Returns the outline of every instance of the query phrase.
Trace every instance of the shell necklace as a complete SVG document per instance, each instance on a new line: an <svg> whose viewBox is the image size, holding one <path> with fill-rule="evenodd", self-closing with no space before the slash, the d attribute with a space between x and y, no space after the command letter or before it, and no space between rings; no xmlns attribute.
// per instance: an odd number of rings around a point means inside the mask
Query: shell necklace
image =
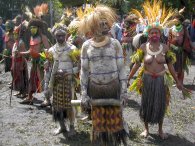
<svg viewBox="0 0 195 146"><path fill-rule="evenodd" d="M96 42L92 40L91 41L92 46L97 47L98 47L98 48L106 45L106 43L107 45L110 40L110 39L107 35L104 40L101 42Z"/></svg>
<svg viewBox="0 0 195 146"><path fill-rule="evenodd" d="M163 48L162 44L160 44L159 49L159 50L155 52L151 51L149 47L149 42L148 44L147 42L146 47L147 54L154 56L155 56L156 59L156 56L160 54L161 52L162 54Z"/></svg>

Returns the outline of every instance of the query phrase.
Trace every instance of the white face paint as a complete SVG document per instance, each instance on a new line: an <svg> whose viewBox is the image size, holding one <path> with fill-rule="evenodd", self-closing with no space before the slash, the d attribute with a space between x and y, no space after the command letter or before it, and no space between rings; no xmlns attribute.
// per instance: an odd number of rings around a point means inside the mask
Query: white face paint
<svg viewBox="0 0 195 146"><path fill-rule="evenodd" d="M109 24L108 23L106 19L101 19L100 23L99 24L99 30L96 35L99 36L107 35L110 30Z"/></svg>

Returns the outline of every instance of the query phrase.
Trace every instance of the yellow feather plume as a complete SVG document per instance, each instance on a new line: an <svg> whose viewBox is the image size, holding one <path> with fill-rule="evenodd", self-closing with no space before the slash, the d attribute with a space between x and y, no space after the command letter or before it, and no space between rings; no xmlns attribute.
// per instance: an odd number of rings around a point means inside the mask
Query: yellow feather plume
<svg viewBox="0 0 195 146"><path fill-rule="evenodd" d="M143 13L135 9L131 10L131 14L132 13L139 17L139 18L142 23L146 21L143 20L146 19L148 23L148 24L145 25L149 25L155 22L159 22L159 24L163 27L169 26L174 24L170 18L173 16L178 14L178 11L174 9L170 8L166 8L165 5L162 4L162 0L153 0L153 3L152 3L148 0L144 2L142 6L143 10Z"/></svg>
<svg viewBox="0 0 195 146"><path fill-rule="evenodd" d="M66 16L69 17L72 15L72 11L71 8L67 8L64 10L64 14L68 15Z"/></svg>
<svg viewBox="0 0 195 146"><path fill-rule="evenodd" d="M84 18L83 17L89 14L90 13L94 10L94 7L90 6L91 7L86 7L83 11L82 7L78 8L76 11L77 16L80 20Z"/></svg>

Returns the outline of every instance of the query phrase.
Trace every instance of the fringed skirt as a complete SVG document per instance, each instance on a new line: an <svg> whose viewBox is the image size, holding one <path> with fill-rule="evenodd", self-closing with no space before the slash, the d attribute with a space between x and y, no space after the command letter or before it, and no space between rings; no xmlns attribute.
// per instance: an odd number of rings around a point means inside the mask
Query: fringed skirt
<svg viewBox="0 0 195 146"><path fill-rule="evenodd" d="M172 65L174 65L174 68L177 73L180 73L186 69L187 64L186 63L187 55L185 51L184 51L182 47L180 51L174 51L176 50L172 51L176 54L176 62Z"/></svg>
<svg viewBox="0 0 195 146"><path fill-rule="evenodd" d="M11 51L11 49L5 49L3 53L3 55L7 56L3 58L5 59L4 62L5 72L10 72L11 70L12 61L11 54L12 56Z"/></svg>
<svg viewBox="0 0 195 146"><path fill-rule="evenodd" d="M143 74L143 80L142 97L141 102L140 117L143 121L152 124L156 124L162 121L164 117L166 108L166 87L164 84L164 75L160 76L154 76L147 74Z"/></svg>
<svg viewBox="0 0 195 146"><path fill-rule="evenodd" d="M41 63L40 58L36 58L38 59L33 59L32 62L32 66L30 72L29 87L29 93L33 93L37 92L40 93L42 91L43 83L44 69Z"/></svg>
<svg viewBox="0 0 195 146"><path fill-rule="evenodd" d="M53 118L55 121L59 121L68 118L70 118L72 114L72 111L71 100L73 96L71 95L73 94L72 91L72 74L58 73L57 72L54 78L53 96Z"/></svg>
<svg viewBox="0 0 195 146"><path fill-rule="evenodd" d="M93 128L92 131L92 142L94 146L117 146L121 144L122 142L125 146L126 144L126 138L127 134L124 129L123 124L122 112L119 99L120 97L120 87L119 82L118 80L114 80L109 83L105 85L101 85L97 84L92 81L89 82L88 95L92 98L91 105L92 103L91 115Z"/></svg>
<svg viewBox="0 0 195 146"><path fill-rule="evenodd" d="M12 65L13 81L13 88L15 91L19 91L24 94L28 92L28 84L29 86L28 79L28 71L27 62L25 58L21 57L17 58L13 58L14 60L12 61L14 61Z"/></svg>

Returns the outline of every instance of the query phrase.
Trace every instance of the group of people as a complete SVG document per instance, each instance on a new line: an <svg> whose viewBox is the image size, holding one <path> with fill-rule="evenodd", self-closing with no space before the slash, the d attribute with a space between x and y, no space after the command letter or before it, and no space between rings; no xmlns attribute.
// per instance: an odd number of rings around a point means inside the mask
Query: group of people
<svg viewBox="0 0 195 146"><path fill-rule="evenodd" d="M32 18L26 25L26 21L21 20L20 24L14 27L10 20L6 22L5 48L3 55L5 65L5 71L11 71L12 78L11 89L18 91L18 95L25 98L20 104L33 104L33 94L39 92L44 92L45 99L41 105L43 107L48 106L52 104L53 119L59 122L59 128L54 131L55 135L63 132L67 132L71 135L75 133L75 125L76 110L71 101L78 99L75 92L80 93L81 105L83 111L87 113L92 120L92 145L102 145L117 146L121 144L127 145L126 139L129 133L126 123L123 116L123 110L128 100L127 89L130 85L130 81L139 68L142 66L135 81L131 84L130 89L134 89L141 94L141 102L140 117L145 126L145 131L140 135L147 137L149 133L149 129L148 124L159 124L158 134L164 140L168 137L162 130L164 116L170 100L170 80L175 80L176 85L179 90L183 90L184 69L186 66L188 55L193 47L193 34L190 34L195 25L184 26L182 14L175 14L164 16L170 12L165 9L161 10L162 6L162 1L156 1L156 9L148 2L143 3L151 8L145 9L145 15L136 13L128 15L124 20L123 24L119 25L116 20L116 13L109 7L103 5L87 8L81 12L81 16L74 19L68 26L62 21L54 25L50 32L57 42L53 45L49 42L47 37L44 32L46 24L39 18ZM27 31L26 26L30 32L29 50L22 39L23 35ZM30 75L28 75L28 70L27 57L31 59L31 64ZM130 66L130 71L128 79L125 66ZM163 30L165 27L170 29L166 36ZM172 27L166 25L170 21L174 22ZM66 119L70 121L69 127L67 130ZM169 73L164 65L168 66ZM78 80L80 80L80 85L78 85ZM150 13L150 17L146 16ZM131 62L129 58L131 55Z"/></svg>

